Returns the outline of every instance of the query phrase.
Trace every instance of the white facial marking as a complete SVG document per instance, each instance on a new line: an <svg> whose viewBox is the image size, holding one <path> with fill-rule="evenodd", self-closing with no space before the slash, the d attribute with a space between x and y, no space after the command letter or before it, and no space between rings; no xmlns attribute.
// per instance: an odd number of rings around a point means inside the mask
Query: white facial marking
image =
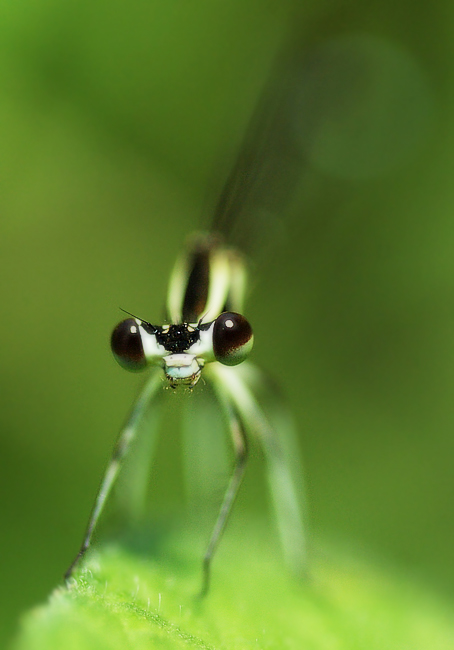
<svg viewBox="0 0 454 650"><path fill-rule="evenodd" d="M155 364L164 356L166 352L164 347L157 342L155 335L147 332L143 327L139 326L138 330L140 334L144 353L148 361L149 362Z"/></svg>
<svg viewBox="0 0 454 650"><path fill-rule="evenodd" d="M202 359L206 362L213 361L214 357L212 340L213 336L214 322L213 322L208 330L199 330L199 340L195 343L189 348L188 353L194 355L199 359Z"/></svg>
<svg viewBox="0 0 454 650"><path fill-rule="evenodd" d="M173 354L163 358L165 374L175 384L188 384L195 385L200 375L202 365L198 361L193 355L187 354Z"/></svg>

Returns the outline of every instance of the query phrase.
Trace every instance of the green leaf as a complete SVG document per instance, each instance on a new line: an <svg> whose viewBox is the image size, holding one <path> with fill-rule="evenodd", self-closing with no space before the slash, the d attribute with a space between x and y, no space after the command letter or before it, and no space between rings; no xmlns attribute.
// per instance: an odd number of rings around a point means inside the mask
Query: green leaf
<svg viewBox="0 0 454 650"><path fill-rule="evenodd" d="M126 545L109 544L90 554L86 562L67 586L58 587L45 604L24 615L19 634L13 646L13 650L100 650L201 649L246 650L250 649L309 650L446 650L454 648L454 620L450 603L394 568L371 563L353 553L318 545L316 556L312 558L310 577L305 580L292 578L285 573L281 559L260 529L245 526L235 534L230 529L214 561L211 588L207 597L200 599L197 595L201 585L201 542L188 534L170 537L143 553Z"/></svg>

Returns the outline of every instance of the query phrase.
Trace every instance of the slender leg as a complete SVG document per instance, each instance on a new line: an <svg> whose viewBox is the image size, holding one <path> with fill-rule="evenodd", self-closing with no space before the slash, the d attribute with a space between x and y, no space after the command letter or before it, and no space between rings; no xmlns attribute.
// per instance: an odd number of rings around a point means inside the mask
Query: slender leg
<svg viewBox="0 0 454 650"><path fill-rule="evenodd" d="M268 478L282 545L286 561L294 573L302 575L306 574L306 542L303 522L304 494L299 456L292 424L287 412L278 403L274 413L273 408L267 416L256 401L255 393L262 382L260 374L251 363L245 362L240 367L232 368L218 364L213 364L210 377L214 385L222 385L229 397L248 434L256 436L261 444L266 458Z"/></svg>
<svg viewBox="0 0 454 650"><path fill-rule="evenodd" d="M113 454L102 481L89 520L81 548L65 574L65 581L70 578L76 566L83 557L90 546L93 534L107 499L118 476L123 461L137 433L137 426L162 384L160 368L149 379L134 406L125 424L120 433L114 448Z"/></svg>
<svg viewBox="0 0 454 650"><path fill-rule="evenodd" d="M225 413L232 438L235 456L235 461L234 470L229 482L221 507L220 511L211 535L210 540L205 553L203 563L203 582L200 594L201 597L205 596L208 592L210 581L210 569L212 559L223 533L234 502L239 490L245 471L248 452L247 441L243 425L239 416L231 400L219 391L217 385L214 384L215 393Z"/></svg>

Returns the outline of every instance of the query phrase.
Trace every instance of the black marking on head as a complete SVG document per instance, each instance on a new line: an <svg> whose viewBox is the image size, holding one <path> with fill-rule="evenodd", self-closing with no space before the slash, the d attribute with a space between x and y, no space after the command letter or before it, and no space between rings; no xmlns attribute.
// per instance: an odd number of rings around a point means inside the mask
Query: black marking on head
<svg viewBox="0 0 454 650"><path fill-rule="evenodd" d="M202 323L202 320L200 320L197 325L197 329L200 331L207 331L211 326L213 322L214 321L211 321L207 323Z"/></svg>
<svg viewBox="0 0 454 650"><path fill-rule="evenodd" d="M151 323L144 321L140 321L140 324L143 329L149 334L150 334L154 335L162 331L162 327L153 325Z"/></svg>
<svg viewBox="0 0 454 650"><path fill-rule="evenodd" d="M165 329L159 328L160 331L155 332L156 340L169 352L176 354L180 354L186 351L195 343L200 339L200 334L199 329L190 329L188 323L183 323L181 324L174 324Z"/></svg>

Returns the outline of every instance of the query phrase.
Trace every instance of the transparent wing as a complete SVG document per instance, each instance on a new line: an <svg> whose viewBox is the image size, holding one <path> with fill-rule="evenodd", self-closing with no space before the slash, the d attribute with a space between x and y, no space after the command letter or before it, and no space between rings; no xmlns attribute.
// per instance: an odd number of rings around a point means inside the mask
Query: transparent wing
<svg viewBox="0 0 454 650"><path fill-rule="evenodd" d="M282 49L270 73L255 110L249 122L234 165L221 192L215 208L210 229L222 233L228 241L253 257L259 256L261 250L268 248L271 243L275 244L283 225L283 217L296 189L304 161L298 136L298 88L302 57L299 39L294 39Z"/></svg>

